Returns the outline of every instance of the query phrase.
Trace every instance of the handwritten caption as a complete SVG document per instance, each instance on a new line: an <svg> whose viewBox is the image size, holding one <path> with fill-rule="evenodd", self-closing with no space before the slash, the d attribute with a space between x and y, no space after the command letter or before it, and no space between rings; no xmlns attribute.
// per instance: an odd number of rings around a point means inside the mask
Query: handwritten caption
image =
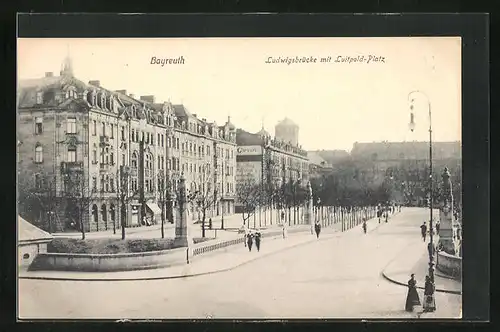
<svg viewBox="0 0 500 332"><path fill-rule="evenodd" d="M375 55L367 55L347 56L340 55L336 56L327 56L323 57L309 56L307 57L303 56L287 57L274 57L270 56L266 58L265 63L268 64L285 64L287 65L305 63L305 64L314 63L341 63L345 64L360 63L368 64L375 63L385 63L386 61L385 56Z"/></svg>

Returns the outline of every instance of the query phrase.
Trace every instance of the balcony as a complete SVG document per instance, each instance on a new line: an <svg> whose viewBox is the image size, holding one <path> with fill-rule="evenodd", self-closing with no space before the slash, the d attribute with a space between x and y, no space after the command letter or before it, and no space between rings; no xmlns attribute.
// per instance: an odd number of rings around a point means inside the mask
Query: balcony
<svg viewBox="0 0 500 332"><path fill-rule="evenodd" d="M83 172L83 162L81 161L79 162L61 162L61 172L64 173L79 172Z"/></svg>
<svg viewBox="0 0 500 332"><path fill-rule="evenodd" d="M108 146L110 145L109 137L105 136L102 136L102 134L99 138L99 143L101 147Z"/></svg>

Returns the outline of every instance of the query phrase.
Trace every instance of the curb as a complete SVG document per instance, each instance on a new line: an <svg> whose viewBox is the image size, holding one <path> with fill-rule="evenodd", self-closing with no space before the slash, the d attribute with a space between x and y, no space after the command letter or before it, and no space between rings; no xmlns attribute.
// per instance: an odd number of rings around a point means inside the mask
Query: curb
<svg viewBox="0 0 500 332"><path fill-rule="evenodd" d="M195 273L189 274L180 274L169 276L147 277L125 278L108 278L104 279L100 278L69 278L59 277L27 276L19 276L18 279L39 280L47 280L70 281L130 281L153 280L157 280L174 279L194 277L213 274L225 272L233 270L239 267L262 258L264 258L272 255L278 253L303 245L309 244L315 241L331 239L334 235L338 235L339 232L334 232L325 238L327 239L321 238L319 239L315 238L309 241L307 241L283 248L277 250L251 259L236 265L226 268L204 272ZM278 235L275 239L282 239Z"/></svg>
<svg viewBox="0 0 500 332"><path fill-rule="evenodd" d="M387 280L392 283L403 286L407 287L408 285L405 283L398 281L393 278L389 277L386 271L388 267L389 266L398 258L400 254L398 254L391 260L381 272L381 275ZM436 288L435 291L438 292L452 294L458 295L462 295L462 292L460 291L449 290L447 289ZM420 286L415 287L418 289L424 290L424 287ZM408 246L408 247L412 245L412 244Z"/></svg>

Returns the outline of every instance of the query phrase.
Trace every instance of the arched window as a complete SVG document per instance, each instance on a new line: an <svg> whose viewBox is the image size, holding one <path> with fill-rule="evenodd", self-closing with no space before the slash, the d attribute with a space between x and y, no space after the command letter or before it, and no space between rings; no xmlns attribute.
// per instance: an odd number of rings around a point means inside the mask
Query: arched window
<svg viewBox="0 0 500 332"><path fill-rule="evenodd" d="M101 217L103 221L107 222L107 209L106 204L103 204L101 207Z"/></svg>
<svg viewBox="0 0 500 332"><path fill-rule="evenodd" d="M35 163L42 163L43 161L43 148L41 144L39 143L37 143L35 149Z"/></svg>
<svg viewBox="0 0 500 332"><path fill-rule="evenodd" d="M135 150L132 154L131 161L131 167L133 168L137 168L138 160L137 152Z"/></svg>
<svg viewBox="0 0 500 332"><path fill-rule="evenodd" d="M92 210L93 222L97 224L98 222L98 210L97 205L94 204L92 207Z"/></svg>
<svg viewBox="0 0 500 332"><path fill-rule="evenodd" d="M115 222L116 219L114 218L116 217L115 212L115 206L116 205L112 204L110 206L110 220L113 222Z"/></svg>

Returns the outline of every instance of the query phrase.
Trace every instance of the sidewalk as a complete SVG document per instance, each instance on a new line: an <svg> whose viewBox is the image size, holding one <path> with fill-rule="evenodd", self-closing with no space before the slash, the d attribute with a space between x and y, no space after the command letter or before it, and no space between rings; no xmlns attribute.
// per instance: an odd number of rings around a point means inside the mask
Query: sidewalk
<svg viewBox="0 0 500 332"><path fill-rule="evenodd" d="M425 283L425 277L428 273L429 264L428 266L429 259L427 249L427 243L420 240L411 244L406 250L402 252L391 261L382 272L383 276L390 281L399 285L406 286L411 274L414 273L417 281L417 288L423 290ZM462 291L462 283L448 277L435 270L434 275L436 290L436 292L440 292L461 295Z"/></svg>
<svg viewBox="0 0 500 332"><path fill-rule="evenodd" d="M19 271L19 279L26 279L62 280L85 281L112 281L143 280L166 279L190 277L222 272L231 270L237 267L255 260L295 247L316 241L327 240L339 234L334 228L323 228L319 239L307 232L308 229L304 226L304 230L299 233L294 233L290 232L284 240L281 235L262 239L261 252L257 252L255 246L251 253L243 244L233 246L194 258L190 263L171 267L158 269L103 273L87 272L40 271Z"/></svg>

